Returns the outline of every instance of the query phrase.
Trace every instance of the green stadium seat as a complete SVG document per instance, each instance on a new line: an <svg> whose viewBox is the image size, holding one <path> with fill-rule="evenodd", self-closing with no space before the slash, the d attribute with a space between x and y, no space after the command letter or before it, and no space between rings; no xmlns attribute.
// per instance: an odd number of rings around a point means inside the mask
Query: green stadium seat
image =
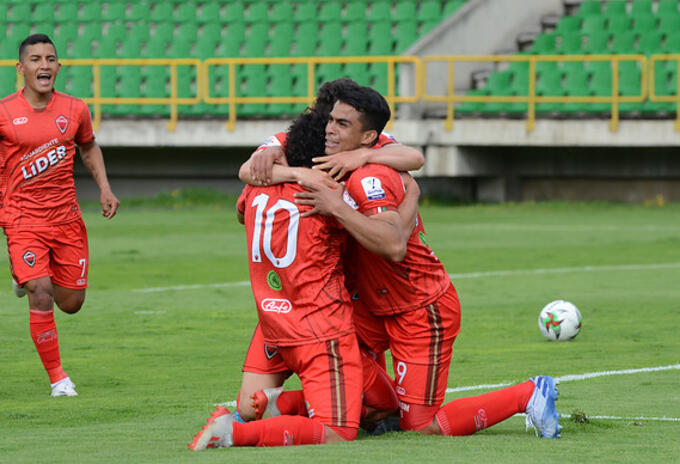
<svg viewBox="0 0 680 464"><path fill-rule="evenodd" d="M198 18L197 11L197 7L195 3L189 2L184 2L177 5L173 15L173 20L177 23L196 23Z"/></svg>
<svg viewBox="0 0 680 464"><path fill-rule="evenodd" d="M461 102L456 109L456 113L465 114L479 114L484 108L484 103L480 102ZM490 93L484 89L472 89L467 91L465 95L468 96L486 96Z"/></svg>
<svg viewBox="0 0 680 464"><path fill-rule="evenodd" d="M52 38L61 45L65 43L72 42L78 39L78 24L74 22L62 22L57 29L55 29L54 33ZM91 40L90 38L84 36L86 39ZM59 52L60 50L56 50Z"/></svg>
<svg viewBox="0 0 680 464"><path fill-rule="evenodd" d="M366 15L366 6L364 2L360 1L350 2L346 4L343 20L347 22L356 21L365 21Z"/></svg>
<svg viewBox="0 0 680 464"><path fill-rule="evenodd" d="M245 21L252 23L267 21L268 19L268 5L263 1L259 1L250 3L247 9L245 16Z"/></svg>
<svg viewBox="0 0 680 464"><path fill-rule="evenodd" d="M78 38L77 40L73 42L71 48L69 57L73 58L84 59L88 59L93 57L93 43L90 41L82 38Z"/></svg>
<svg viewBox="0 0 680 464"><path fill-rule="evenodd" d="M581 3L578 11L578 15L582 17L593 15L600 15L602 10L602 2L599 0L586 0Z"/></svg>
<svg viewBox="0 0 680 464"><path fill-rule="evenodd" d="M271 79L269 87L268 96L281 97L290 96L293 89L293 79L288 70L283 70L286 72L277 72L271 76ZM265 113L269 115L273 115L289 113L293 112L293 105L289 103L285 104L270 104L265 109Z"/></svg>
<svg viewBox="0 0 680 464"><path fill-rule="evenodd" d="M582 34L575 32L563 34L560 38L559 52L563 54L578 54L582 53L582 47L584 40Z"/></svg>
<svg viewBox="0 0 680 464"><path fill-rule="evenodd" d="M209 23L203 24L201 28L199 29L198 38L201 38L219 40L221 39L222 31L222 25L218 23L212 22L214 23Z"/></svg>
<svg viewBox="0 0 680 464"><path fill-rule="evenodd" d="M159 23L152 23L150 38L154 40L169 42L173 39L174 35L174 24L170 22L161 22Z"/></svg>
<svg viewBox="0 0 680 464"><path fill-rule="evenodd" d="M582 33L588 33L601 31L605 29L606 23L606 18L603 16L592 15L584 17L582 22L581 29Z"/></svg>
<svg viewBox="0 0 680 464"><path fill-rule="evenodd" d="M442 14L443 17L445 18L449 17L458 11L466 2L466 0L448 0L445 4Z"/></svg>
<svg viewBox="0 0 680 464"><path fill-rule="evenodd" d="M21 41L29 35L31 31L31 27L29 23L20 22L18 23L9 23L11 26L11 31L6 31L8 39L12 40L15 45L17 49Z"/></svg>
<svg viewBox="0 0 680 464"><path fill-rule="evenodd" d="M189 21L178 25L174 41L184 41L192 43L196 41L198 34L198 23L191 21Z"/></svg>
<svg viewBox="0 0 680 464"><path fill-rule="evenodd" d="M122 21L126 19L125 13L126 11L126 6L125 2L121 1L110 1L105 4L104 10L103 8L101 15L101 20L108 22Z"/></svg>
<svg viewBox="0 0 680 464"><path fill-rule="evenodd" d="M609 51L609 45L610 35L607 31L602 30L598 31L595 31L585 34L586 40L583 49L584 53L589 54L607 54Z"/></svg>
<svg viewBox="0 0 680 464"><path fill-rule="evenodd" d="M368 65L365 63L347 63L344 67L344 75L352 79L361 85L370 85L370 79L368 71Z"/></svg>
<svg viewBox="0 0 680 464"><path fill-rule="evenodd" d="M244 5L240 1L236 1L225 4L223 20L228 23L235 22L240 22L244 21L244 17L245 13Z"/></svg>
<svg viewBox="0 0 680 464"><path fill-rule="evenodd" d="M680 30L680 14L677 13L673 14L668 14L660 15L659 22L658 30L662 32L668 33L672 33Z"/></svg>
<svg viewBox="0 0 680 464"><path fill-rule="evenodd" d="M641 35L640 38L637 49L639 53L650 55L654 54L663 53L662 42L664 33L654 30Z"/></svg>
<svg viewBox="0 0 680 464"><path fill-rule="evenodd" d="M191 57L191 53L192 45L195 41L183 40L179 38L171 42L170 47L168 51L168 58L187 58Z"/></svg>
<svg viewBox="0 0 680 464"><path fill-rule="evenodd" d="M426 0L421 2L417 15L417 19L420 21L441 21L442 17L441 3L436 0Z"/></svg>
<svg viewBox="0 0 680 464"><path fill-rule="evenodd" d="M76 19L76 16L65 18L60 19L55 17L54 6L50 4L46 3L40 3L35 6L31 16L31 21L35 24L41 24L41 26L47 23L53 23L56 19L60 21L68 20L72 20ZM57 12L57 16L60 16L61 11L67 5L61 5ZM73 13L76 13L75 9Z"/></svg>
<svg viewBox="0 0 680 464"><path fill-rule="evenodd" d="M95 2L84 3L79 9L78 14L78 20L81 22L91 22L100 21L101 19L102 6Z"/></svg>
<svg viewBox="0 0 680 464"><path fill-rule="evenodd" d="M400 21L395 28L395 45L397 53L402 53L411 46L418 40L417 24L416 21Z"/></svg>
<svg viewBox="0 0 680 464"><path fill-rule="evenodd" d="M197 15L197 21L201 23L215 23L220 21L220 10L221 8L220 4L215 1L212 1L207 3L203 3Z"/></svg>
<svg viewBox="0 0 680 464"><path fill-rule="evenodd" d="M384 56L393 54L393 41L391 36L379 36L371 39L369 43L368 55L377 56Z"/></svg>
<svg viewBox="0 0 680 464"><path fill-rule="evenodd" d="M535 37L531 50L532 53L541 54L554 54L556 51L556 33L543 33Z"/></svg>
<svg viewBox="0 0 680 464"><path fill-rule="evenodd" d="M294 42L293 45L292 57L306 57L315 56L318 43L317 40L317 34L307 36L308 38L304 40L300 40L299 36Z"/></svg>
<svg viewBox="0 0 680 464"><path fill-rule="evenodd" d="M198 36L194 50L193 56L202 60L215 57L219 45L221 41L220 37L216 37L208 35Z"/></svg>
<svg viewBox="0 0 680 464"><path fill-rule="evenodd" d="M7 20L8 12L9 9L7 4L3 2L0 2L0 24L4 27L5 24ZM4 30L1 35L0 33L0 38L4 38Z"/></svg>
<svg viewBox="0 0 680 464"><path fill-rule="evenodd" d="M575 32L579 32L582 18L577 16L563 16L558 23L556 27L555 32L559 34Z"/></svg>
<svg viewBox="0 0 680 464"><path fill-rule="evenodd" d="M140 41L141 42L145 42L149 41L150 37L150 29L148 24L143 22L136 23L132 23L128 32L127 39Z"/></svg>
<svg viewBox="0 0 680 464"><path fill-rule="evenodd" d="M371 3L367 18L370 22L383 21L391 21L391 6L390 2L386 1L377 1L372 3Z"/></svg>
<svg viewBox="0 0 680 464"><path fill-rule="evenodd" d="M438 26L441 22L437 20L432 20L430 21L423 21L420 26L420 35L424 35L428 33Z"/></svg>
<svg viewBox="0 0 680 464"><path fill-rule="evenodd" d="M78 7L77 3L63 3L59 5L55 12L54 5L46 5L51 11L51 13L57 22L76 21L78 18Z"/></svg>
<svg viewBox="0 0 680 464"><path fill-rule="evenodd" d="M640 16L645 16L653 14L653 9L652 0L636 0L632 2L631 11L631 15L634 19Z"/></svg>
<svg viewBox="0 0 680 464"><path fill-rule="evenodd" d="M395 7L395 11L392 17L393 21L413 21L416 17L417 12L416 3L414 0L405 0L397 3Z"/></svg>
<svg viewBox="0 0 680 464"><path fill-rule="evenodd" d="M97 46L94 55L97 58L115 58L117 55L118 44L119 42L117 38L113 37L105 37L97 41Z"/></svg>
<svg viewBox="0 0 680 464"><path fill-rule="evenodd" d="M632 18L627 15L615 15L609 17L607 23L608 30L614 33L625 32L630 31L632 27Z"/></svg>
<svg viewBox="0 0 680 464"><path fill-rule="evenodd" d="M640 14L633 17L633 30L637 32L642 34L642 38L647 34L651 33L656 32L657 26L657 17L652 14Z"/></svg>
<svg viewBox="0 0 680 464"><path fill-rule="evenodd" d="M678 0L659 0L657 7L657 14L660 18L666 15L676 15L679 13L678 8Z"/></svg>
<svg viewBox="0 0 680 464"><path fill-rule="evenodd" d="M132 59L142 57L142 41L135 37L129 37L124 41L123 41L120 48L118 52L118 56L122 58L128 58Z"/></svg>
<svg viewBox="0 0 680 464"><path fill-rule="evenodd" d="M372 76L372 80L370 86L371 87L383 95L388 95L388 81L386 73L384 74L379 74Z"/></svg>
<svg viewBox="0 0 680 464"><path fill-rule="evenodd" d="M150 13L149 20L153 22L164 22L173 20L173 4L168 2L160 2L153 4Z"/></svg>
<svg viewBox="0 0 680 464"><path fill-rule="evenodd" d="M29 3L22 3L20 4L13 4L10 8L7 14L7 19L9 23L15 23L30 22L31 18L31 9Z"/></svg>
<svg viewBox="0 0 680 464"><path fill-rule="evenodd" d="M559 68L565 76L571 74L579 74L586 75L587 73L585 69L585 63L578 61L579 62L573 61L568 61L560 63Z"/></svg>
<svg viewBox="0 0 680 464"><path fill-rule="evenodd" d="M369 40L379 40L383 39L387 37L392 38L392 26L391 22L385 21L381 21L379 22L374 22L370 23L370 27L368 36Z"/></svg>
<svg viewBox="0 0 680 464"><path fill-rule="evenodd" d="M149 22L151 15L151 5L149 2L145 2L133 2L130 6L127 16L124 16L127 21L132 21ZM123 9L123 15L125 12L123 7Z"/></svg>
<svg viewBox="0 0 680 464"><path fill-rule="evenodd" d="M340 55L342 44L340 40L339 40L332 37L324 39L323 37L319 42L318 53L319 56L329 56L331 57Z"/></svg>
<svg viewBox="0 0 680 464"><path fill-rule="evenodd" d="M168 47L169 41L161 37L151 37L147 43L143 51L143 58L154 58L165 57Z"/></svg>
<svg viewBox="0 0 680 464"><path fill-rule="evenodd" d="M85 38L92 41L96 41L101 40L102 36L102 27L101 23L97 22L90 22L82 25L81 37ZM77 25L73 22L75 31L79 30L78 29Z"/></svg>
<svg viewBox="0 0 680 464"><path fill-rule="evenodd" d="M127 33L127 29L125 23L110 23L102 36L107 37L114 38L119 41L124 41L126 37Z"/></svg>
<svg viewBox="0 0 680 464"><path fill-rule="evenodd" d="M294 9L291 2L286 0L274 4L270 14L269 21L273 23L284 22L288 22L292 21Z"/></svg>
<svg viewBox="0 0 680 464"><path fill-rule="evenodd" d="M612 43L610 49L611 53L623 54L636 53L635 46L635 41L636 37L634 32L630 31L625 32L619 32L613 35Z"/></svg>
<svg viewBox="0 0 680 464"><path fill-rule="evenodd" d="M663 51L670 54L675 53L680 53L680 30L673 33L669 33L666 37L665 43L663 47Z"/></svg>
<svg viewBox="0 0 680 464"><path fill-rule="evenodd" d="M322 3L321 5L318 19L323 22L326 21L331 21L333 22L342 20L342 5L339 1L335 0L330 0Z"/></svg>
<svg viewBox="0 0 680 464"><path fill-rule="evenodd" d="M563 88L571 95L578 96L585 96L589 95L589 90L588 81L589 77L586 71L583 63L575 62L573 64L564 74Z"/></svg>
<svg viewBox="0 0 680 464"><path fill-rule="evenodd" d="M93 74L92 68L88 66L69 66L67 72L67 80L66 91L71 94L79 98L84 98L91 97L93 94L92 88Z"/></svg>
<svg viewBox="0 0 680 464"><path fill-rule="evenodd" d="M278 57L282 57L291 56L291 49L294 38L294 31L295 27L293 22L279 22L274 24L271 41L268 49L267 56Z"/></svg>
<svg viewBox="0 0 680 464"><path fill-rule="evenodd" d="M627 0L609 0L605 3L604 10L604 15L608 17L616 16L625 15L627 14L626 10L627 6Z"/></svg>
<svg viewBox="0 0 680 464"><path fill-rule="evenodd" d="M317 5L314 1L304 2L301 1L296 3L295 12L293 18L296 22L300 22L303 23L309 21L317 21Z"/></svg>
<svg viewBox="0 0 680 464"><path fill-rule="evenodd" d="M268 41L268 37L266 35L256 34L252 34L246 39L245 46L245 57L261 57L265 56L265 52ZM268 29L268 24L259 23L256 25L261 25Z"/></svg>

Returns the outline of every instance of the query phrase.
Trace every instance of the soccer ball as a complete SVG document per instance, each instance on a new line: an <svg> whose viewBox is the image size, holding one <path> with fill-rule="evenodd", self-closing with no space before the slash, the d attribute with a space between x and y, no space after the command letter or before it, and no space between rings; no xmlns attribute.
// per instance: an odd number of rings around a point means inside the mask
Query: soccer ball
<svg viewBox="0 0 680 464"><path fill-rule="evenodd" d="M541 311L538 318L538 322L539 328L544 337L552 341L568 341L577 336L582 325L582 317L577 307L568 301L560 300L556 300L546 305Z"/></svg>

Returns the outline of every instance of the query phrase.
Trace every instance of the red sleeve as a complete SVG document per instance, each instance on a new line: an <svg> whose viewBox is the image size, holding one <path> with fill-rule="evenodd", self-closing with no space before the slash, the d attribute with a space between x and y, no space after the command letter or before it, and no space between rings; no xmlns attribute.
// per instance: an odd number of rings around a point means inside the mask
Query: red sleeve
<svg viewBox="0 0 680 464"><path fill-rule="evenodd" d="M395 137L390 134L386 132L382 132L379 136L378 142L371 148L376 149L381 148L383 147L394 143L398 143Z"/></svg>
<svg viewBox="0 0 680 464"><path fill-rule="evenodd" d="M237 211L242 214L246 214L245 213L246 204L245 206L246 197L247 197L250 186L246 185L242 191L237 201Z"/></svg>
<svg viewBox="0 0 680 464"><path fill-rule="evenodd" d="M85 145L90 143L95 140L90 112L88 107L83 100L78 100L79 107L78 110L79 127L75 139L76 144L81 145Z"/></svg>
<svg viewBox="0 0 680 464"><path fill-rule="evenodd" d="M256 152L262 151L267 148L276 147L283 147L285 143L286 137L286 132L280 132L268 138L264 143L257 147Z"/></svg>
<svg viewBox="0 0 680 464"><path fill-rule="evenodd" d="M395 211L403 199L404 189L401 177L395 170L386 166L377 164L368 164L354 171L347 183L347 192L356 205L358 211L368 216L387 211Z"/></svg>

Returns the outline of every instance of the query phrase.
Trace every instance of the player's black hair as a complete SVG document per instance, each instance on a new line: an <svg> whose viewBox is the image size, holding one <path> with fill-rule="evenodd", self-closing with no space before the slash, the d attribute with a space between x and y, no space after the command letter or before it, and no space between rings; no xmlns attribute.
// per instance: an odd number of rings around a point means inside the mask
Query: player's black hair
<svg viewBox="0 0 680 464"><path fill-rule="evenodd" d="M55 55L56 53L56 47L50 38L45 34L32 34L22 41L19 47L19 60L21 61L23 57L25 50L28 46L33 45L40 43L44 43L51 44L55 49Z"/></svg>
<svg viewBox="0 0 680 464"><path fill-rule="evenodd" d="M299 114L288 129L284 151L289 165L296 167L309 167L313 166L312 158L316 156L323 156L325 149L325 128L328 120L328 116L312 109Z"/></svg>
<svg viewBox="0 0 680 464"><path fill-rule="evenodd" d="M330 113L342 89L349 88L356 88L361 87L356 82L348 78L340 78L332 81L328 81L321 85L318 91L316 100L312 109L323 115L331 114Z"/></svg>
<svg viewBox="0 0 680 464"><path fill-rule="evenodd" d="M383 96L378 92L371 88L363 86L342 86L338 90L337 100L351 106L359 112L363 130L375 130L378 135L382 132L386 124L389 120L391 116L391 112L389 106ZM377 142L379 137L376 136L373 145Z"/></svg>

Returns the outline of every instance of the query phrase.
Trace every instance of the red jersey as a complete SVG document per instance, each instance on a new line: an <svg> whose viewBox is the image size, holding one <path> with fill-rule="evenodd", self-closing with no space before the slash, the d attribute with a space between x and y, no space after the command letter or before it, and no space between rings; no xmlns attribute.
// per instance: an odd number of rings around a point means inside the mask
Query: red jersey
<svg viewBox="0 0 680 464"><path fill-rule="evenodd" d="M238 200L237 209L244 214L248 246L250 279L265 342L280 346L293 346L329 340L353 332L352 311L349 294L345 288L341 257L345 250L346 233L335 219L317 215L300 219L300 211L309 210L308 206L296 206L293 194L304 190L298 185L291 182L267 187L246 186Z"/></svg>
<svg viewBox="0 0 680 464"><path fill-rule="evenodd" d="M35 110L24 97L22 90L0 100L0 226L47 226L67 223L79 219L81 215L76 198L73 167L77 144L86 144L95 140L89 110L84 101L54 90L46 109Z"/></svg>
<svg viewBox="0 0 680 464"><path fill-rule="evenodd" d="M369 311L377 315L390 315L417 309L424 307L440 298L452 283L444 267L427 244L421 218L418 213L416 225L407 242L407 252L403 262L395 262L378 256L367 250L354 241L350 242L346 263L348 275L352 276L352 283L362 301ZM406 194L402 179L398 172L387 166L376 164L368 164L353 172L347 182L345 200L358 211L368 216L389 210L396 210Z"/></svg>
<svg viewBox="0 0 680 464"><path fill-rule="evenodd" d="M267 148L276 147L284 147L287 136L287 132L280 132L270 137L261 145L254 152L258 152ZM386 132L382 132L379 137L378 142L370 148L378 149L376 148L381 148L392 143L397 143L396 139L393 136Z"/></svg>

